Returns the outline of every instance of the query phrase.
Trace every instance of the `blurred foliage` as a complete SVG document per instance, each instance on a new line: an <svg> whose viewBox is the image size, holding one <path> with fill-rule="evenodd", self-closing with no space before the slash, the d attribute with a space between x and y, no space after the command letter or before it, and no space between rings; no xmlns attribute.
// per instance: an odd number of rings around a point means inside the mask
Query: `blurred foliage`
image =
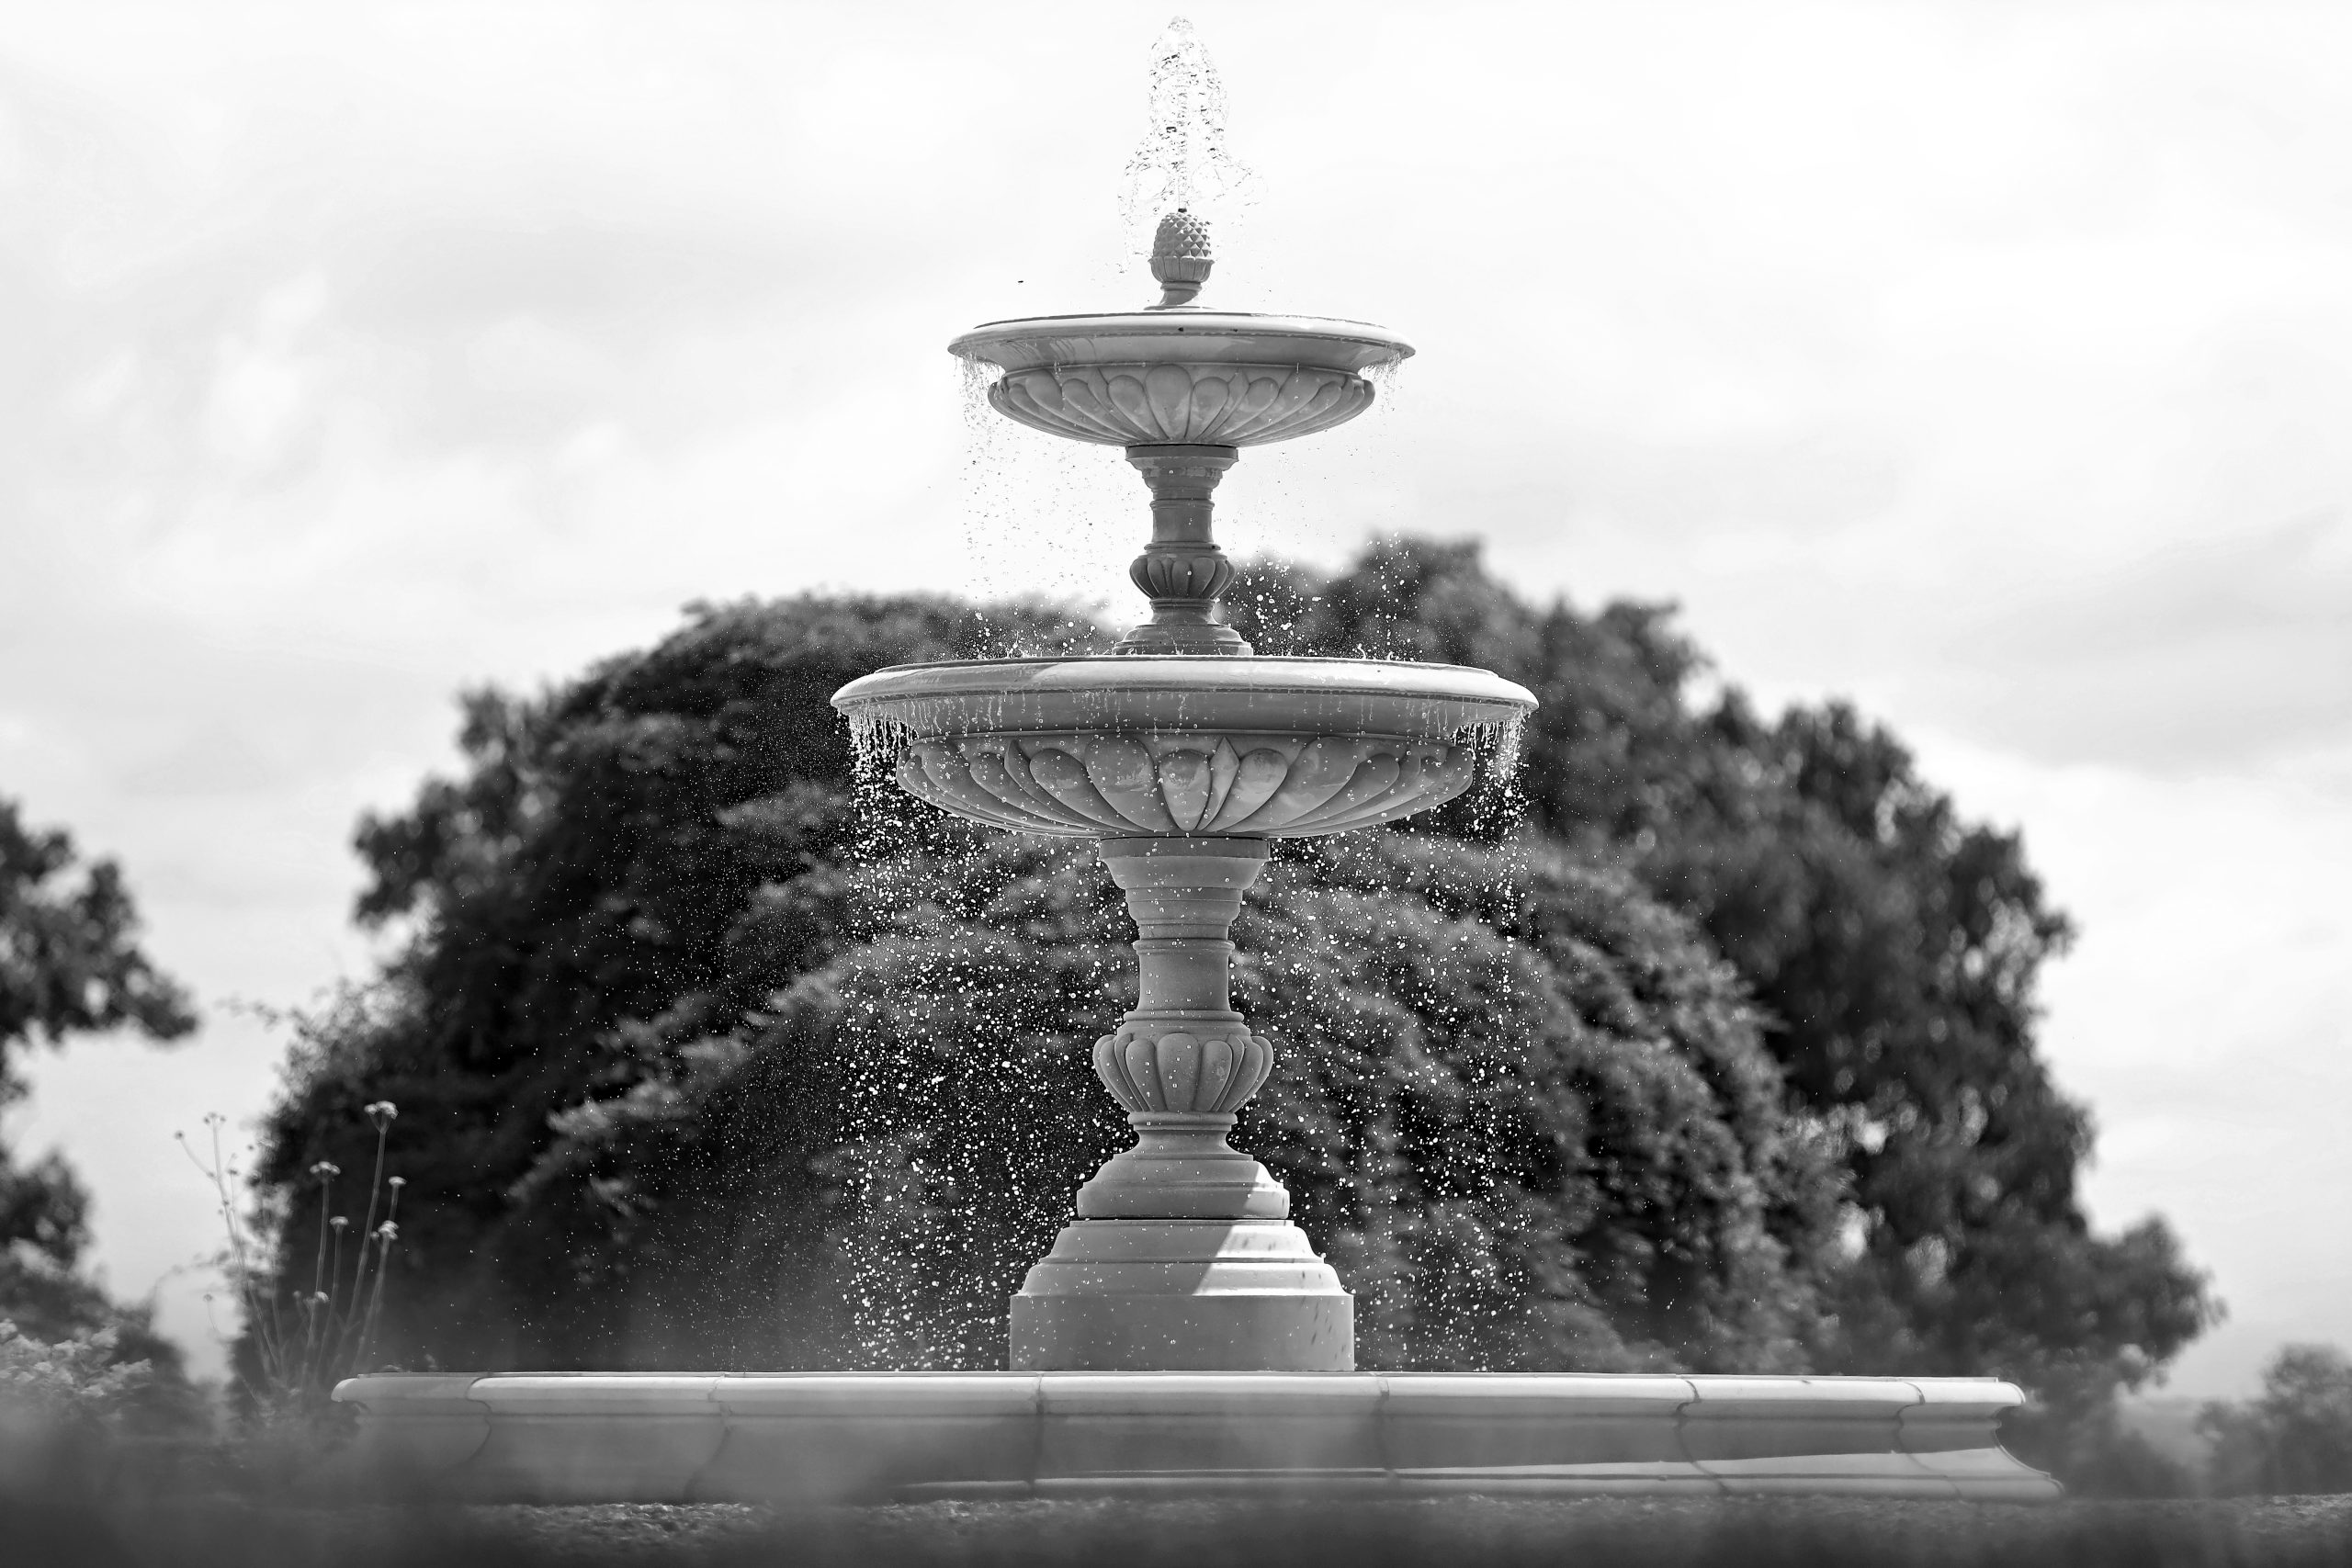
<svg viewBox="0 0 2352 1568"><path fill-rule="evenodd" d="M183 990L154 968L136 943L139 917L116 863L102 859L77 867L77 854L66 831L27 828L13 802L0 797L0 1082L11 1098L23 1091L9 1058L37 1035L54 1046L71 1034L132 1026L161 1041L191 1032L196 1022Z"/></svg>
<svg viewBox="0 0 2352 1568"><path fill-rule="evenodd" d="M1238 1136L1290 1186L1296 1212L1356 1291L1361 1357L1367 1366L1795 1367L1813 1307L1800 1259L1825 1245L1838 1196L1834 1173L1797 1137L1736 985L1674 918L1616 880L1564 864L1512 865L1488 850L1389 838L1316 847L1274 869L1241 927L1240 1005L1284 1047ZM715 1021L694 1003L632 1036L641 1068L628 1090L558 1118L558 1137L517 1188L528 1211L555 1222L567 1253L537 1260L545 1299L564 1303L569 1343L643 1364L798 1362L958 1367L1001 1362L1006 1298L1069 1216L1071 1192L1130 1135L1093 1077L1085 1045L1122 1007L1124 920L1107 879L1084 850L951 832L946 844L904 855L850 896L847 925L867 934L821 965L781 981L756 1019ZM1776 1235L1768 1194L1797 1194L1811 1224Z"/></svg>
<svg viewBox="0 0 2352 1568"><path fill-rule="evenodd" d="M78 1333L62 1341L50 1343L24 1335L12 1321L0 1317L0 1407L50 1420L74 1420L105 1423L120 1420L157 1382L152 1363L144 1359L126 1360L118 1356L121 1337L111 1327Z"/></svg>
<svg viewBox="0 0 2352 1568"><path fill-rule="evenodd" d="M2035 977L2071 933L2047 904L2018 836L1964 822L1892 735L1839 703L1794 706L1768 725L1733 685L1697 694L1709 671L1663 607L1618 604L1589 618L1564 604L1531 606L1482 570L1475 547L1397 541L1378 546L1332 581L1281 568L1253 573L1237 622L1262 652L1355 652L1481 665L1522 682L1539 696L1519 778L1529 828L1624 869L1695 921L1748 983L1794 1100L1851 1177L1853 1252L1825 1284L1834 1309L1814 1349L1821 1371L1937 1375L2000 1371L2069 1415L2098 1407L2117 1385L2136 1386L2210 1322L2216 1309L2160 1220L2107 1237L2090 1232L2074 1186L2093 1138L2088 1112L2058 1092L2033 1045ZM1440 813L1430 830L1464 830Z"/></svg>
<svg viewBox="0 0 2352 1568"><path fill-rule="evenodd" d="M82 863L67 831L28 828L13 802L0 797L0 1112L25 1096L26 1086L16 1066L16 1054L38 1041L55 1047L74 1034L130 1028L159 1042L177 1039L194 1029L195 1019L186 992L155 967L137 944L139 916L119 867L109 859ZM0 1319L10 1320L9 1356L30 1345L56 1341L68 1366L80 1367L99 1345L108 1364L150 1363L164 1383L178 1386L179 1351L153 1332L144 1309L119 1305L77 1269L89 1238L87 1193L64 1160L54 1153L27 1167L0 1140Z"/></svg>
<svg viewBox="0 0 2352 1568"><path fill-rule="evenodd" d="M2214 1445L2211 1461L2211 1489L2221 1495L2352 1494L2352 1358L2330 1344L2292 1344L2283 1347L2265 1371L2263 1394L2245 1404L2210 1403L2199 1415L2198 1427Z"/></svg>
<svg viewBox="0 0 2352 1568"><path fill-rule="evenodd" d="M1890 734L1836 703L1762 720L1653 606L1532 607L1486 572L1470 548L1396 541L1329 579L1267 563L1232 604L1260 652L1363 653L1483 664L1534 689L1517 824L1491 800L1456 804L1396 830L1286 847L1240 929L1242 1004L1285 1048L1240 1137L1296 1195L1304 1222L1356 1289L1367 1364L1738 1368L2013 1375L2074 1422L2175 1355L2216 1310L2160 1221L2098 1235L2074 1190L2091 1129L2033 1049L2035 976L2067 938L2014 837L1964 822ZM880 664L1075 641L1049 611L911 599L806 599L698 609L673 637L533 700L481 692L466 700L465 773L358 833L373 878L359 912L401 940L384 979L300 1052L272 1126L266 1179L285 1186L319 1157L351 1163L370 1100L400 1101L392 1166L412 1179L385 1332L412 1359L475 1365L989 1363L1000 1354L1002 1298L1059 1224L1079 1179L1123 1140L1083 1049L1126 1005L1125 920L1084 852L975 834L853 778L830 693Z"/></svg>

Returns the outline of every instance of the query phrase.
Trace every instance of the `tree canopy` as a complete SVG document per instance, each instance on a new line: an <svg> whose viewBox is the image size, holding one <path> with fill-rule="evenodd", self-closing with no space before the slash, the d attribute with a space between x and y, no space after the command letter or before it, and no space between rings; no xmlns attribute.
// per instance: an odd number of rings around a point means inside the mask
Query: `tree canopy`
<svg viewBox="0 0 2352 1568"><path fill-rule="evenodd" d="M1965 822L1889 733L1835 704L1761 719L1735 688L1697 698L1702 660L1659 607L1529 605L1461 547L1392 542L1331 578L1264 564L1233 608L1259 649L1437 658L1492 667L1538 692L1519 781L1521 818L1454 806L1398 829L1286 846L1240 925L1239 1003L1282 1049L1238 1140L1272 1168L1354 1292L1366 1364L2007 1373L2060 1400L2093 1400L2174 1355L2212 1310L2160 1221L2105 1237L2086 1224L2073 1186L2091 1133L2034 1051L2034 976L2066 938L2014 837ZM1128 1003L1127 929L1107 879L1081 850L974 833L854 778L830 692L881 664L1081 637L1043 608L807 597L696 609L674 636L533 699L481 692L466 700L463 773L358 832L372 878L358 912L404 937L384 979L311 1031L271 1122L266 1179L289 1187L321 1156L351 1167L368 1100L399 1101L392 1160L409 1179L387 1329L401 1356L469 1365L991 1365L1001 1357L1003 1299L1065 1217L1076 1182L1125 1139L1085 1048Z"/></svg>
<svg viewBox="0 0 2352 1568"><path fill-rule="evenodd" d="M2197 1428L2214 1443L2210 1463L2214 1490L2222 1494L2341 1494L2352 1490L2352 1358L2333 1345L2304 1343L2283 1346L2264 1371L2262 1394L2246 1404L2210 1403L2199 1413Z"/></svg>
<svg viewBox="0 0 2352 1568"><path fill-rule="evenodd" d="M54 1047L74 1034L128 1027L160 1041L184 1036L196 1025L187 997L139 947L137 910L119 867L109 859L84 863L64 829L28 828L15 803L0 796L0 1111L28 1092L17 1065L19 1053L38 1042ZM53 1340L81 1329L123 1328L131 1352L171 1361L171 1350L74 1270L89 1240L88 1195L65 1161L54 1154L26 1167L0 1142L0 1314L36 1339Z"/></svg>
<svg viewBox="0 0 2352 1568"><path fill-rule="evenodd" d="M2109 1237L2092 1234L2075 1188L2093 1139L2088 1111L2059 1092L2035 1046L2037 976L2072 936L2027 863L2019 836L1964 821L1951 798L1921 777L1901 742L1841 703L1794 706L1767 724L1735 684L1694 701L1704 661L1661 607L1619 603L1592 617L1523 602L1481 569L1475 546L1391 541L1329 581L1290 570L1255 573L1242 612L1243 632L1266 651L1363 652L1479 664L1524 683L1539 696L1519 777L1530 829L1620 866L1692 919L1747 981L1794 1100L1849 1174L1856 1251L1829 1283L1834 1311L1816 1350L1823 1370L1952 1374L2001 1370L2061 1404L2099 1400L2119 1382L2135 1385L2200 1331L2218 1310L2159 1219Z"/></svg>

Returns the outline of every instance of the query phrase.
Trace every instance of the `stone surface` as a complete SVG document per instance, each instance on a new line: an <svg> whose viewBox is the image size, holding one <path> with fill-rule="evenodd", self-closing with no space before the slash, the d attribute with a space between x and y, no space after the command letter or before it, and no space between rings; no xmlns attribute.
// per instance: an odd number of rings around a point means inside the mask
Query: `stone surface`
<svg viewBox="0 0 2352 1568"><path fill-rule="evenodd" d="M1307 316L1177 310L1069 314L989 322L951 341L949 351L961 358L1002 367L1008 378L1025 371L1150 365L1220 367L1227 376L1242 367L1279 367L1355 375L1409 357L1415 350L1399 335L1374 323ZM1262 439L1222 442L1229 446L1262 444ZM1137 437L1147 442L1172 439L1162 434Z"/></svg>
<svg viewBox="0 0 2352 1568"><path fill-rule="evenodd" d="M1208 654L1244 656L1253 651L1238 634L1217 619L1217 601L1234 578L1234 568L1213 537L1213 495L1219 479L1238 456L1233 446L1204 445L1129 446L1126 459L1143 477L1151 496L1152 534L1145 551L1130 564L1130 579L1152 604L1151 621L1131 630L1113 649L1114 654Z"/></svg>
<svg viewBox="0 0 2352 1568"><path fill-rule="evenodd" d="M1081 1219L1063 1228L1050 1254L1030 1270L1010 1307L1011 1363L1015 1371L1303 1372L1347 1371L1353 1366L1352 1300L1299 1228L1282 1219L1193 1220L1152 1219Z"/></svg>
<svg viewBox="0 0 2352 1568"><path fill-rule="evenodd" d="M1212 270L1213 254L1208 228L1204 220L1182 207L1164 215L1157 225L1149 267L1154 279L1163 286L1163 298L1154 309L1169 309L1188 304L1197 294Z"/></svg>
<svg viewBox="0 0 2352 1568"><path fill-rule="evenodd" d="M1114 1156L1078 1191L1077 1213L1082 1220L1282 1220L1289 1216L1289 1194L1258 1161L1231 1148L1225 1140L1234 1122L1233 1116L1141 1111L1130 1113L1129 1122L1138 1134L1137 1145Z"/></svg>
<svg viewBox="0 0 2352 1568"><path fill-rule="evenodd" d="M1381 737L1193 731L1141 735L1088 733L935 739L914 741L896 763L896 779L908 793L957 815L994 826L1049 836L1204 832L1286 837L1317 836L1384 823L1446 802L1467 789L1475 775L1471 745Z"/></svg>
<svg viewBox="0 0 2352 1568"><path fill-rule="evenodd" d="M988 389L990 404L1007 418L1046 433L1100 445L1124 446L1174 443L1238 446L1264 445L1314 434L1351 420L1370 407L1375 395L1370 383L1344 369L1263 362L1196 364L1137 361L1054 367L1012 372Z"/></svg>
<svg viewBox="0 0 2352 1568"><path fill-rule="evenodd" d="M1105 838L1099 849L1136 923L1137 1004L1094 1048L1096 1071L1138 1131L1137 1145L1114 1156L1079 1192L1077 1223L1063 1227L1049 1256L1032 1269L1011 1304L1011 1364L1019 1371L1345 1371L1352 1367L1352 1299L1288 1217L1289 1196L1261 1165L1226 1144L1234 1114L1267 1077L1273 1043L1250 1031L1229 999L1230 925L1269 854L1261 838L1155 837Z"/></svg>
<svg viewBox="0 0 2352 1568"><path fill-rule="evenodd" d="M1533 708L1536 699L1525 688L1488 671L1459 666L1370 660L1256 656L1249 658L1154 657L956 660L890 667L848 683L833 695L832 705L890 755L919 739L993 736L1089 738L1111 734L1159 740L1204 736L1208 749L1223 735L1287 737L1301 743L1326 735L1460 743L1476 732L1510 726Z"/></svg>
<svg viewBox="0 0 2352 1568"><path fill-rule="evenodd" d="M348 1380L335 1395L361 1412L357 1468L374 1474L401 1466L454 1497L553 1502L743 1500L834 1502L933 1497L1316 1495L1522 1496L1802 1495L2047 1501L2061 1489L2000 1449L1996 1423L2022 1395L1999 1381L1510 1374L1008 1373L582 1374L564 1376L379 1375Z"/></svg>

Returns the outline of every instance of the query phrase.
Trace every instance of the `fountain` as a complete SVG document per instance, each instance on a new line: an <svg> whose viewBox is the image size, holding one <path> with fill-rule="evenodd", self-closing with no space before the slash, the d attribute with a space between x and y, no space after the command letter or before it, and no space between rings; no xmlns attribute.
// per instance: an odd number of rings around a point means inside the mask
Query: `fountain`
<svg viewBox="0 0 2352 1568"><path fill-rule="evenodd" d="M1213 266L1205 225L1182 209L1159 222L1150 266L1164 297L1146 311L993 322L955 341L952 352L1003 371L988 395L1004 415L1060 436L1122 446L1151 493L1152 536L1129 570L1152 609L1104 658L959 661L888 669L849 684L832 699L853 725L861 755L887 761L906 791L960 817L1020 832L1094 839L1138 926L1139 1005L1094 1044L1094 1066L1140 1138L1079 1191L1077 1215L1011 1303L1011 1363L1016 1371L1348 1371L1353 1365L1350 1297L1289 1217L1289 1196L1261 1166L1227 1145L1236 1114L1268 1076L1274 1046L1230 1007L1228 929L1267 859L1269 840L1367 829L1445 802L1471 785L1481 750L1504 759L1532 695L1484 670L1370 660L1257 657L1216 611L1235 570L1212 536L1213 490L1242 449L1327 430L1367 409L1374 395L1363 372L1402 360L1410 347L1377 326L1307 318L1212 313L1192 304Z"/></svg>
<svg viewBox="0 0 2352 1568"><path fill-rule="evenodd" d="M1208 310L1194 302L1213 270L1206 225L1181 208L1159 220L1150 266L1163 296L1144 310L995 321L955 340L953 353L1001 372L988 398L1001 414L1060 437L1122 447L1150 493L1151 537L1130 570L1152 613L1102 657L954 661L887 668L836 693L863 762L940 809L999 829L1093 840L1136 925L1137 1005L1093 1044L1093 1066L1138 1136L1077 1192L1075 1215L1011 1302L1009 1371L920 1373L378 1374L349 1379L335 1394L362 1412L358 1464L420 1473L459 1496L567 1501L1322 1494L1361 1495L1804 1492L2032 1500L2059 1489L1999 1448L1996 1421L2023 1396L1998 1380L1354 1371L1351 1297L1289 1216L1288 1193L1227 1138L1277 1049L1230 1005L1230 928L1275 839L1369 829L1453 799L1486 773L1507 774L1531 694L1488 671L1438 664L1258 656L1217 614L1235 570L1212 536L1213 491L1243 449L1329 430L1371 406L1373 372L1413 352L1393 333L1360 322Z"/></svg>

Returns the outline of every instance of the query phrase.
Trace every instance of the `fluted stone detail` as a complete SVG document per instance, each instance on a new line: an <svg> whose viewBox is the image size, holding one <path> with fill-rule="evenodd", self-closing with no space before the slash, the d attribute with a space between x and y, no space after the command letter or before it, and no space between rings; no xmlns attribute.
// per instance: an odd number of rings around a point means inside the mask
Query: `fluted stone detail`
<svg viewBox="0 0 2352 1568"><path fill-rule="evenodd" d="M1298 365L1220 363L1136 362L1052 366L1010 372L988 390L991 406L1010 419L1049 434L1102 445L1184 444L1237 446L1267 445L1313 434L1352 419L1374 401L1373 387L1353 371Z"/></svg>
<svg viewBox="0 0 2352 1568"><path fill-rule="evenodd" d="M1261 1086L1272 1067L1272 1042L1238 1027L1224 1030L1155 1027L1130 1023L1097 1040L1092 1056L1097 1074L1114 1096L1129 1112L1181 1112L1230 1116Z"/></svg>
<svg viewBox="0 0 2352 1568"><path fill-rule="evenodd" d="M1023 735L942 736L913 740L897 761L896 779L909 793L956 815L989 825L1047 836L1081 837L1143 834L1283 837L1321 835L1376 825L1441 804L1467 789L1475 774L1475 747L1469 743L1371 737L1185 732L1137 735L1069 732Z"/></svg>
<svg viewBox="0 0 2352 1568"><path fill-rule="evenodd" d="M1137 588L1155 602L1164 600L1216 601L1230 584L1236 570L1221 549L1212 545L1152 552L1139 556L1131 563L1129 576Z"/></svg>

